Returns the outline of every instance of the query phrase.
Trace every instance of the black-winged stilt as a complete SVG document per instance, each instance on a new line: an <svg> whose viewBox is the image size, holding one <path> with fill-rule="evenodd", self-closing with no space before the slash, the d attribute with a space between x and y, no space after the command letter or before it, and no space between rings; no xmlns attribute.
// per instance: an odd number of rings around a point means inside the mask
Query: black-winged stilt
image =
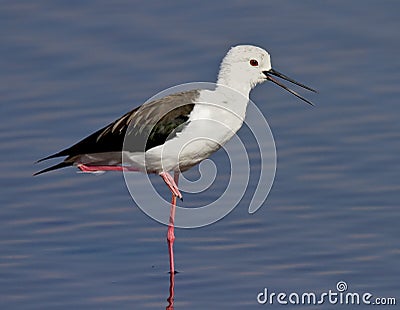
<svg viewBox="0 0 400 310"><path fill-rule="evenodd" d="M121 171L138 171L146 173L155 173L160 175L172 193L172 198L169 225L167 236L170 262L170 272L175 273L173 250L176 197L183 199L178 187L179 174L207 158L229 140L242 126L251 89L258 84L268 80L278 85L307 103L312 103L271 76L278 77L311 91L316 91L272 69L269 53L259 47L248 45L239 45L231 48L222 61L215 90L193 90L172 94L156 100L148 102L127 113L120 118L70 147L40 160L38 162L52 158L66 156L62 162L38 172L34 175L69 166L75 166L84 172L92 172L116 170ZM229 97L224 93L223 88L229 88L241 95L237 97ZM123 155L128 159L129 165L123 165ZM128 146L124 148L124 142L129 141ZM203 103L212 101L212 105ZM173 178L169 172L174 172Z"/></svg>

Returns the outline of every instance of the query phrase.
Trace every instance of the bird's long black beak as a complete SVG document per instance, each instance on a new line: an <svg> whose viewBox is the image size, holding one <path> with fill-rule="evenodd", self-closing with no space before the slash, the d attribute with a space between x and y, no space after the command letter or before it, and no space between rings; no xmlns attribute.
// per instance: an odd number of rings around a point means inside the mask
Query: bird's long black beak
<svg viewBox="0 0 400 310"><path fill-rule="evenodd" d="M263 72L266 76L267 80L268 80L276 84L294 95L307 103L311 105L313 105L313 103L302 96L296 92L292 90L282 83L271 76L272 75L276 76L280 78L290 82L313 92L317 92L317 91L307 86L296 81L277 71L273 69L271 69L267 71L263 71Z"/></svg>

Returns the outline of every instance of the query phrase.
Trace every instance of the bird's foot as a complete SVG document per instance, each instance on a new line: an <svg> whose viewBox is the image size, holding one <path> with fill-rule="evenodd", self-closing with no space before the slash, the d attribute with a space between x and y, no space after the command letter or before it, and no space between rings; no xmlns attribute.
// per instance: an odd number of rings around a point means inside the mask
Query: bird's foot
<svg viewBox="0 0 400 310"><path fill-rule="evenodd" d="M167 172L162 172L158 174L162 177L162 178L172 193L173 194L181 200L183 201L183 197L178 188L178 187L175 182L173 177Z"/></svg>

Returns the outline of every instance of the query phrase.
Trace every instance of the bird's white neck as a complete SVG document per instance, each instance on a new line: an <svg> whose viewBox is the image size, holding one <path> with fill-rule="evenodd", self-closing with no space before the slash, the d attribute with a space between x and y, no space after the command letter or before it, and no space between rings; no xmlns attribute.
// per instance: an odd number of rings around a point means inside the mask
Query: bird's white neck
<svg viewBox="0 0 400 310"><path fill-rule="evenodd" d="M217 105L227 108L231 115L235 115L235 118L238 117L243 121L246 113L246 109L249 102L249 94L252 87L244 87L247 85L243 83L238 83L231 80L227 80L219 76L217 83L216 92L219 96L211 98L211 102L217 98L221 102L217 102Z"/></svg>
<svg viewBox="0 0 400 310"><path fill-rule="evenodd" d="M248 99L249 97L250 92L253 87L250 83L242 79L240 75L235 73L230 67L226 66L222 66L218 76L217 83L217 84L226 86L235 90L239 92ZM234 76L237 78L232 78Z"/></svg>
<svg viewBox="0 0 400 310"><path fill-rule="evenodd" d="M217 82L218 85L222 85L233 89L239 92L248 99L249 97L250 92L252 88L250 85L236 81L228 79L222 76L219 76Z"/></svg>

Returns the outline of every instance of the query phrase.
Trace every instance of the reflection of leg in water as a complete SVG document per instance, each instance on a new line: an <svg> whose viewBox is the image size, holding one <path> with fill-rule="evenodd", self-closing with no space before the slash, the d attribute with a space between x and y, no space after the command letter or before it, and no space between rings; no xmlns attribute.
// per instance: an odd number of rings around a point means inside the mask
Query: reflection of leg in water
<svg viewBox="0 0 400 310"><path fill-rule="evenodd" d="M174 310L174 289L175 281L174 276L175 278L175 273L171 272L170 275L170 281L169 292L169 296L167 300L168 301L168 305L166 308L166 310Z"/></svg>

